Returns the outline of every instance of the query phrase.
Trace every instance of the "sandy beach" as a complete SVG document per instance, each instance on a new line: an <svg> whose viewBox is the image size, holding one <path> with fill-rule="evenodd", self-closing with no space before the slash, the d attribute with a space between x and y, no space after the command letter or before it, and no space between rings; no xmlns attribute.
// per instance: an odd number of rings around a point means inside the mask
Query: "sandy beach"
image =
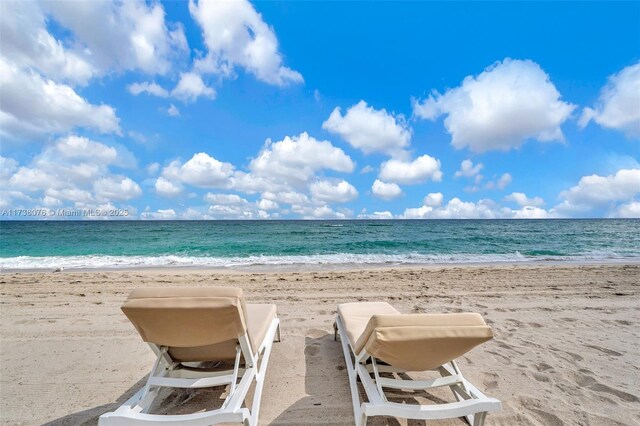
<svg viewBox="0 0 640 426"><path fill-rule="evenodd" d="M118 308L133 288L147 286L242 286L249 301L276 303L282 323L283 341L274 345L262 400L260 424L326 424L347 425L353 423L348 384L339 342L334 342L332 328L337 304L352 301L387 301L403 312L480 312L492 327L496 337L459 360L465 376L487 394L503 401L503 411L488 415L487 425L640 425L640 265L507 265L503 266L470 266L290 272L250 272L176 269L102 272L4 273L0 275L1 326L0 355L0 418L3 424L95 424L100 414L114 409L141 386L155 357ZM168 394L160 409L177 413L185 407L174 408L182 402L195 411L209 406L212 394L205 391L187 393L181 391ZM373 418L369 424L407 424L399 419ZM432 424L463 425L462 419Z"/></svg>

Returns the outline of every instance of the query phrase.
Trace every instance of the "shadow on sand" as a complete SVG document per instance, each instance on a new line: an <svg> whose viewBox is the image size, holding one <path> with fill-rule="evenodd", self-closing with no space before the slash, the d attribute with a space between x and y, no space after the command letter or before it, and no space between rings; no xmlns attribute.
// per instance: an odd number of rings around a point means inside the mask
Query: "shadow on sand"
<svg viewBox="0 0 640 426"><path fill-rule="evenodd" d="M353 425L354 421L348 379L340 342L333 339L333 335L321 330L315 329L309 331L304 340L305 370L305 396L288 407L269 424L278 425L297 425L304 424L327 425ZM181 414L213 409L220 405L222 388L187 390L180 389L162 391L151 411L160 414ZM107 412L114 411L144 385L147 377L145 375L114 402L73 413L45 424L46 426L71 425L97 425L99 416ZM397 419L390 417L373 417L368 420L367 426L379 426L384 425L397 426L401 424ZM265 387L262 404L277 396L269 395L268 382ZM425 425L425 421L408 421L407 425L414 426ZM278 373L272 370L266 372L273 381ZM411 402L409 398L401 398L395 402ZM252 388L249 392L249 404L253 393ZM365 391L360 387L361 396ZM286 337L282 338L297 338L293 336Z"/></svg>
<svg viewBox="0 0 640 426"><path fill-rule="evenodd" d="M305 381L305 391L308 396L299 400L289 407L271 423L275 425L298 425L303 424L326 425L353 425L354 421L352 404L347 372L340 341L335 341L333 335L319 330L313 330L309 332L313 337L305 336L305 362L306 366ZM368 419L367 426L401 426L400 420L392 417L373 417ZM395 402L416 403L416 399L411 395L398 395L390 400ZM411 426L426 425L426 421L409 420L405 424ZM359 386L360 393L363 400L365 393L363 388ZM433 397L432 402L443 402Z"/></svg>
<svg viewBox="0 0 640 426"><path fill-rule="evenodd" d="M305 366L305 390L306 396L297 401L281 413L272 423L278 425L322 424L329 425L353 425L353 415L348 383L344 361L341 350L340 343L333 340L333 335L321 330L309 330L304 342Z"/></svg>
<svg viewBox="0 0 640 426"><path fill-rule="evenodd" d="M147 376L142 378L130 388L114 402L102 405L78 412L70 414L61 418L45 423L44 426L58 426L67 425L71 426L82 425L94 425L98 423L99 416L107 412L114 411L127 400L146 383Z"/></svg>

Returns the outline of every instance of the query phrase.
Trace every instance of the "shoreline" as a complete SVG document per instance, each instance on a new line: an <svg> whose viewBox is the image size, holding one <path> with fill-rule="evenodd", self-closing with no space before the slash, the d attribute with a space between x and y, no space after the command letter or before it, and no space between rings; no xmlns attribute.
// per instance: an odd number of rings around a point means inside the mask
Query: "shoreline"
<svg viewBox="0 0 640 426"><path fill-rule="evenodd" d="M144 271L155 272L176 270L177 271L231 273L279 273L329 271L337 271L350 272L364 270L415 269L429 269L458 268L462 267L475 268L523 267L556 266L611 266L640 265L640 257L630 259L592 260L537 260L477 262L411 263L332 263L320 264L310 263L288 264L264 264L229 266L185 265L116 266L112 267L89 267L83 268L65 267L62 273L105 272L127 272ZM53 273L50 268L9 268L0 270L0 274L31 273Z"/></svg>

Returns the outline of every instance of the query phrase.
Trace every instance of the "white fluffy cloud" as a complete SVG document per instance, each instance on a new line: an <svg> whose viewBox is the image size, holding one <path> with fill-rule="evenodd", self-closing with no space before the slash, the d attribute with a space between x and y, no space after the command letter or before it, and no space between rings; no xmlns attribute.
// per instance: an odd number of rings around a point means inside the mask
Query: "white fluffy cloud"
<svg viewBox="0 0 640 426"><path fill-rule="evenodd" d="M442 179L442 173L440 169L440 161L428 155L423 155L412 161L407 161L396 159L391 159L382 163L379 176L382 181L403 184L414 184L423 182L429 179L437 182Z"/></svg>
<svg viewBox="0 0 640 426"><path fill-rule="evenodd" d="M436 207L441 205L443 201L443 194L441 193L430 193L424 198L423 203L424 205L430 207Z"/></svg>
<svg viewBox="0 0 640 426"><path fill-rule="evenodd" d="M16 66L0 58L0 85L2 89L2 101L0 105L0 133L6 137L59 134L77 127L81 127L91 129L101 133L120 133L119 121L113 108L106 105L92 105L82 98L69 86L44 79L39 74L29 71L23 72Z"/></svg>
<svg viewBox="0 0 640 426"><path fill-rule="evenodd" d="M21 197L29 198L20 191L15 191L10 184L9 180L18 169L20 164L12 158L4 157L0 155L0 208L9 208L14 207L11 203Z"/></svg>
<svg viewBox="0 0 640 426"><path fill-rule="evenodd" d="M615 217L626 218L640 218L640 201L633 201L628 203L621 205L617 208L614 214Z"/></svg>
<svg viewBox="0 0 640 426"><path fill-rule="evenodd" d="M0 178L4 179L8 178L17 170L18 166L18 162L11 158L0 156Z"/></svg>
<svg viewBox="0 0 640 426"><path fill-rule="evenodd" d="M270 201L277 202L294 205L305 205L310 203L308 196L302 193L297 192L293 191L288 191L278 192L276 193L267 191L262 194L263 199Z"/></svg>
<svg viewBox="0 0 640 426"><path fill-rule="evenodd" d="M112 164L117 160L118 152L114 147L105 145L101 143L90 140L88 138L72 135L59 139L53 146L46 149L48 151L53 151L57 154L70 159L89 159L107 164Z"/></svg>
<svg viewBox="0 0 640 426"><path fill-rule="evenodd" d="M544 200L539 197L535 197L531 198L527 197L525 193L519 192L513 192L513 193L505 197L505 200L512 201L516 203L522 207L531 206L536 207L540 207L544 205Z"/></svg>
<svg viewBox="0 0 640 426"><path fill-rule="evenodd" d="M210 204L202 218L217 219L259 219L278 218L280 213L272 211L280 208L278 204L269 200L261 199L255 202L251 202L235 194L207 193L204 197L204 201Z"/></svg>
<svg viewBox="0 0 640 426"><path fill-rule="evenodd" d="M145 211L140 214L141 219L162 220L173 220L179 217L178 216L174 209L160 209L155 211Z"/></svg>
<svg viewBox="0 0 640 426"><path fill-rule="evenodd" d="M584 108L583 112L579 121L580 126L585 127L592 119L602 127L620 130L630 137L640 138L640 62L633 65L626 67L619 72L610 76L607 83L602 89L597 103L594 108Z"/></svg>
<svg viewBox="0 0 640 426"><path fill-rule="evenodd" d="M398 184L392 183L387 183L380 180L376 179L372 186L372 193L377 197L386 200L391 200L397 198L403 194L402 190Z"/></svg>
<svg viewBox="0 0 640 426"><path fill-rule="evenodd" d="M259 209L266 211L279 209L279 204L274 201L266 199L261 199L256 202L256 203Z"/></svg>
<svg viewBox="0 0 640 426"><path fill-rule="evenodd" d="M328 202L333 202L344 203L353 200L358 197L358 192L355 187L345 180L336 181L320 180L310 184L309 187L312 197L316 200Z"/></svg>
<svg viewBox="0 0 640 426"><path fill-rule="evenodd" d="M395 218L394 217L394 215L389 211L376 211L370 214L366 213L366 209L363 209L361 213L358 216L359 219L383 219L387 220Z"/></svg>
<svg viewBox="0 0 640 426"><path fill-rule="evenodd" d="M127 90L132 94L137 96L142 93L146 93L154 96L161 97L168 97L169 95L168 91L156 83L154 82L140 82L138 83L133 83L127 86Z"/></svg>
<svg viewBox="0 0 640 426"><path fill-rule="evenodd" d="M474 165L471 160L466 159L461 162L460 170L456 171L455 177L473 177L478 175L483 167L483 164L481 163Z"/></svg>
<svg viewBox="0 0 640 426"><path fill-rule="evenodd" d="M167 197L173 197L179 195L183 189L181 185L177 183L172 182L164 177L159 176L155 183L155 188L156 192L162 196Z"/></svg>
<svg viewBox="0 0 640 426"><path fill-rule="evenodd" d="M328 206L324 205L319 207L297 206L292 206L292 211L297 214L298 214L304 219L347 219L352 217L352 212L347 209L340 210L335 210Z"/></svg>
<svg viewBox="0 0 640 426"><path fill-rule="evenodd" d="M559 217L553 212L546 211L546 210L539 207L531 206L523 206L521 209L508 211L511 214L506 216L516 219L541 219Z"/></svg>
<svg viewBox="0 0 640 426"><path fill-rule="evenodd" d="M383 109L378 111L368 105L362 100L348 109L343 117L340 108L336 107L322 126L326 130L339 135L351 145L367 154L375 152L380 152L395 156L400 154L410 145L411 131L402 116L394 116Z"/></svg>
<svg viewBox="0 0 640 426"><path fill-rule="evenodd" d="M171 95L186 102L190 101L194 101L199 97L205 97L213 99L215 98L216 94L215 90L205 85L200 75L193 72L189 72L185 73L182 73L179 81L175 88L172 90Z"/></svg>
<svg viewBox="0 0 640 426"><path fill-rule="evenodd" d="M503 173L499 178L494 181L490 181L485 184L485 189L497 189L502 190L506 188L511 182L512 180L512 176L508 173Z"/></svg>
<svg viewBox="0 0 640 426"><path fill-rule="evenodd" d="M486 199L475 202L463 201L456 197L450 200L446 205L442 205L442 194L438 194L437 200L429 205L428 200L429 196L437 194L430 194L425 200L425 205L415 208L409 208L405 210L401 217L407 219L489 219L502 218L525 219L556 217L556 213L547 211L538 207L530 206L525 206L518 210L514 210L500 206L492 200Z"/></svg>
<svg viewBox="0 0 640 426"><path fill-rule="evenodd" d="M128 177L114 176L115 177L101 178L94 183L93 188L95 194L98 199L107 201L114 200L128 200L139 197L142 193L142 191L139 185Z"/></svg>
<svg viewBox="0 0 640 426"><path fill-rule="evenodd" d="M231 75L235 67L240 67L252 74L259 80L275 85L282 86L293 83L301 83L303 79L300 73L282 65L282 56L279 50L277 38L272 28L264 22L261 16L247 0L229 1L189 1L189 9L192 16L202 29L204 42L208 51L205 57L196 61L195 67L198 72L213 73L225 76Z"/></svg>
<svg viewBox="0 0 640 426"><path fill-rule="evenodd" d="M178 117L180 116L180 112L178 108L175 105L171 104L167 110L167 114L173 117Z"/></svg>
<svg viewBox="0 0 640 426"><path fill-rule="evenodd" d="M273 216L263 210L256 209L252 206L222 205L211 205L207 210L205 218L210 219L219 219L234 220L241 219L246 220L267 219Z"/></svg>
<svg viewBox="0 0 640 426"><path fill-rule="evenodd" d="M235 194L207 193L204 197L205 201L211 204L224 205L245 205L249 203L247 200Z"/></svg>
<svg viewBox="0 0 640 426"><path fill-rule="evenodd" d="M282 186L299 188L303 186L319 171L325 169L338 172L349 173L353 171L355 165L349 156L341 149L334 146L328 141L320 141L310 136L306 132L292 138L288 136L281 141L275 142L267 141L258 155L250 162L249 167L252 177L240 176L238 185L250 189L251 184L261 184L278 183ZM255 182L257 178L259 182Z"/></svg>
<svg viewBox="0 0 640 426"><path fill-rule="evenodd" d="M123 2L109 1L76 2L6 1L0 3L0 24L2 31L0 42L2 55L21 68L26 67L34 69L50 78L72 84L85 84L93 77L107 74L111 70L138 70L151 74L165 74L170 70L172 60L187 51L187 44L182 27L165 22L165 11L160 3L148 4L141 0ZM46 24L53 20L69 32L63 43L48 32Z"/></svg>
<svg viewBox="0 0 640 426"><path fill-rule="evenodd" d="M80 127L103 133L120 133L119 121L113 108L107 105L93 105L79 95L74 86L87 84L91 80L114 72L137 71L149 74L166 74L172 70L175 59L184 56L188 49L182 26L166 23L164 8L160 3L148 3L142 0L124 1L56 2L42 1L0 1L0 84L2 88L2 102L0 106L1 136L15 138L31 138L42 135L58 135ZM147 92L159 96L166 96L167 92L155 83L136 83L128 88L133 93ZM56 26L64 37L58 39L48 31L48 26Z"/></svg>
<svg viewBox="0 0 640 426"><path fill-rule="evenodd" d="M505 151L519 147L526 139L534 139L542 142L563 141L564 137L560 125L568 119L575 106L560 100L560 94L545 72L535 63L529 60L507 60L493 64L476 77L470 75L464 79L461 86L449 90L441 95L436 93L423 101L414 103L414 114L419 117L432 120L443 114L447 115L444 121L445 128L452 136L452 145L458 149L467 148L476 152L483 152L491 150L501 150Z"/></svg>
<svg viewBox="0 0 640 426"><path fill-rule="evenodd" d="M230 188L233 184L232 178L235 172L235 167L230 163L222 162L214 158L203 152L196 154L189 160L182 165L177 159L164 168L162 173L163 177L172 182L179 182L205 188Z"/></svg>
<svg viewBox="0 0 640 426"><path fill-rule="evenodd" d="M198 153L185 163L175 160L163 169L160 176L156 181L156 192L164 196L174 196L182 192L182 185L191 185L202 188L214 188L231 190L247 194L260 194L261 198L254 203L234 194L207 194L204 199L211 204L209 211L201 214L219 218L230 218L233 212L241 212L240 218L255 218L278 217L280 204L289 204L303 217L314 217L324 211L322 207L328 202L347 202L357 198L358 192L354 186L342 179L322 177L322 171L327 170L344 173L353 172L355 165L349 156L328 141L317 140L305 133L292 137L286 137L280 141L274 142L267 140L261 150L249 163L246 171L236 169L233 164L220 161L205 153ZM336 217L346 213L338 210Z"/></svg>
<svg viewBox="0 0 640 426"><path fill-rule="evenodd" d="M60 139L43 149L28 165L20 166L13 160L3 160L2 162L10 171L2 175L3 186L10 189L9 197L15 201L14 208L38 205L57 206L65 205L79 208L105 206L113 206L113 202L124 201L139 197L142 193L140 186L129 177L113 173L110 166L135 167L135 158L123 147L116 148L78 136L70 136Z"/></svg>
<svg viewBox="0 0 640 426"><path fill-rule="evenodd" d="M604 207L614 205L619 202L629 202L640 193L640 169L622 169L612 175L604 176L594 175L582 177L577 185L566 191L561 192L560 196L564 201L555 208L562 212L579 212L588 211L600 207Z"/></svg>
<svg viewBox="0 0 640 426"><path fill-rule="evenodd" d="M75 45L100 73L105 73L109 70L139 70L149 74L164 74L171 70L172 59L188 50L187 43L182 26L166 23L164 7L159 3L148 4L141 0L121 2L109 1L75 2L43 2L42 7L50 16L73 34Z"/></svg>
<svg viewBox="0 0 640 426"><path fill-rule="evenodd" d="M54 38L46 29L47 19L39 3L34 1L2 1L0 5L0 29L2 33L0 40L0 51L2 55L17 66L33 68L53 79L64 81L74 84L86 84L90 78L96 74L97 70L84 56L81 51L75 51L66 47L61 41Z"/></svg>
<svg viewBox="0 0 640 426"><path fill-rule="evenodd" d="M431 218L438 219L491 219L496 218L495 206L491 200L481 200L477 203L461 201L459 198L452 198L446 206L437 207L423 206L419 208L410 208L405 210L403 217L409 219Z"/></svg>

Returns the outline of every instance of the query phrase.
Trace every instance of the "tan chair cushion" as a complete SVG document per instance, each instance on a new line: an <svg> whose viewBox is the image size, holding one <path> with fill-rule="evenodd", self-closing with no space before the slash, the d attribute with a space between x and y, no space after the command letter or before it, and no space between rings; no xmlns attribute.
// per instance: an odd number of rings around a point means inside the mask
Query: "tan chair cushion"
<svg viewBox="0 0 640 426"><path fill-rule="evenodd" d="M347 303L338 305L337 309L342 321L350 343L354 349L358 354L361 349L355 349L357 340L364 332L369 321L373 315L398 314L401 313L386 302L357 302L355 303Z"/></svg>
<svg viewBox="0 0 640 426"><path fill-rule="evenodd" d="M276 305L270 304L246 304L246 313L249 338L253 349L255 352L260 348L271 325L276 315Z"/></svg>
<svg viewBox="0 0 640 426"><path fill-rule="evenodd" d="M473 313L447 314L381 314L377 312L371 315L360 335L353 337L349 336L350 341L355 340L354 351L358 354L363 348L369 354L393 366L410 371L422 371L435 368L460 356L493 337L492 332L479 314ZM354 307L349 307L346 312L356 312L356 321L345 318L345 309L337 309L345 322L357 323L360 330L365 306L358 310ZM382 310L378 305L377 309Z"/></svg>
<svg viewBox="0 0 640 426"><path fill-rule="evenodd" d="M244 310L244 303L241 289L222 287L181 287L179 288L146 288L134 290L122 306L123 311L137 329L144 341L164 346L189 347L210 345L237 338L245 334L247 328Z"/></svg>
<svg viewBox="0 0 640 426"><path fill-rule="evenodd" d="M237 339L233 339L218 344L195 347L182 348L178 347L170 347L169 352L170 356L175 360L181 362L200 362L216 360L230 360L235 358L236 351ZM245 312L247 319L249 339L253 350L257 351L262 344L270 326L276 314L276 306L271 304L247 304Z"/></svg>

